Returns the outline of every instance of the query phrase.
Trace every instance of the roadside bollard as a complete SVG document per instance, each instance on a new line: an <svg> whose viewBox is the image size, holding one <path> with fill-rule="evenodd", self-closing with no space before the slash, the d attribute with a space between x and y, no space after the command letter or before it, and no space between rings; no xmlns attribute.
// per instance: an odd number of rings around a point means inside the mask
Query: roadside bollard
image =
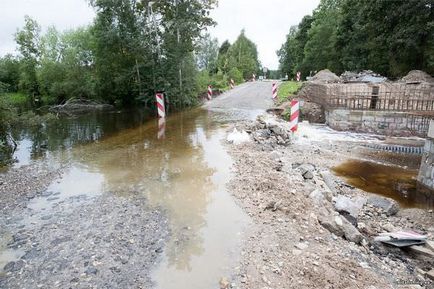
<svg viewBox="0 0 434 289"><path fill-rule="evenodd" d="M164 94L159 92L160 93L156 93L157 109L158 113L158 117L161 118L165 118L166 114L165 111Z"/></svg>
<svg viewBox="0 0 434 289"><path fill-rule="evenodd" d="M231 89L234 89L235 85L235 83L233 79L230 80L230 85Z"/></svg>
<svg viewBox="0 0 434 289"><path fill-rule="evenodd" d="M272 85L272 97L273 99L277 99L278 91L277 84L275 81Z"/></svg>
<svg viewBox="0 0 434 289"><path fill-rule="evenodd" d="M299 115L299 110L300 104L299 106L299 101L295 99L294 98L291 102L291 106L290 123L290 130L293 132L297 131L298 127Z"/></svg>
<svg viewBox="0 0 434 289"><path fill-rule="evenodd" d="M296 79L298 83L301 79L301 73L299 70L296 75Z"/></svg>

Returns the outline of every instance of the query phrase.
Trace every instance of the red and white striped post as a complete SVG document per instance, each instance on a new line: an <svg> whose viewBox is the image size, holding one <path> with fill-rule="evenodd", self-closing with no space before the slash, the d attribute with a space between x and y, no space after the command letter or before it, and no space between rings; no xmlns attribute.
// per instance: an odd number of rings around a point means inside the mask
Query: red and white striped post
<svg viewBox="0 0 434 289"><path fill-rule="evenodd" d="M273 99L277 99L278 93L277 83L275 82L273 82L272 87L272 97Z"/></svg>
<svg viewBox="0 0 434 289"><path fill-rule="evenodd" d="M166 115L165 108L164 94L159 92L160 93L156 93L157 108L158 114L158 127L157 138L160 139L164 138L165 136L165 119Z"/></svg>
<svg viewBox="0 0 434 289"><path fill-rule="evenodd" d="M299 70L296 74L296 79L298 83L301 79L301 73Z"/></svg>
<svg viewBox="0 0 434 289"><path fill-rule="evenodd" d="M164 94L162 93L156 93L157 109L158 113L158 117L161 118L165 118L166 114L165 111Z"/></svg>
<svg viewBox="0 0 434 289"><path fill-rule="evenodd" d="M211 100L212 99L213 89L212 91L212 87L210 84L208 87L208 91L207 96L208 100Z"/></svg>
<svg viewBox="0 0 434 289"><path fill-rule="evenodd" d="M230 79L230 85L231 89L234 89L235 85L235 83L233 79Z"/></svg>
<svg viewBox="0 0 434 289"><path fill-rule="evenodd" d="M299 101L295 99L294 98L291 102L291 106L290 123L290 130L293 132L297 131L298 127L299 115L299 110L300 104L299 106Z"/></svg>
<svg viewBox="0 0 434 289"><path fill-rule="evenodd" d="M256 81L256 74L252 74L252 80L253 82Z"/></svg>

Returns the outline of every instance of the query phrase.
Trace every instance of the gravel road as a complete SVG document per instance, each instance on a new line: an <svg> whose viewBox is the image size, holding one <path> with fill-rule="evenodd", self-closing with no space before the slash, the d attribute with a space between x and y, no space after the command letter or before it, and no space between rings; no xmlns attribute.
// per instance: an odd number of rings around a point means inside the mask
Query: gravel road
<svg viewBox="0 0 434 289"><path fill-rule="evenodd" d="M225 93L212 101L205 104L204 107L211 109L233 109L250 110L254 111L257 110L264 110L272 106L273 102L271 98L271 94L272 82L266 81L258 81L256 82L248 82L241 85L237 86L233 89Z"/></svg>

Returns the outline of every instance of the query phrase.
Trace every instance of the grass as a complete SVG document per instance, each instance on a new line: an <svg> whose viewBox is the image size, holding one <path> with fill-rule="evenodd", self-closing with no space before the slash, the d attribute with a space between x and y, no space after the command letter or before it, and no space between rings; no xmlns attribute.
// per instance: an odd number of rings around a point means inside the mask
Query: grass
<svg viewBox="0 0 434 289"><path fill-rule="evenodd" d="M285 81L281 83L278 88L278 102L281 103L287 100L290 95L292 95L296 94L302 85L302 82L290 81Z"/></svg>
<svg viewBox="0 0 434 289"><path fill-rule="evenodd" d="M5 93L0 96L0 97L4 97L5 101L11 105L15 107L25 107L28 103L28 99L26 95L22 93L18 92L14 93Z"/></svg>

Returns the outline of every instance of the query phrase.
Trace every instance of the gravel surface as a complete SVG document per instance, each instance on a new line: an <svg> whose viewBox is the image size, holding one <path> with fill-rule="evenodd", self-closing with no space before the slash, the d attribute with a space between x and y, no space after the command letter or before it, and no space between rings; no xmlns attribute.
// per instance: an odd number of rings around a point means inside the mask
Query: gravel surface
<svg viewBox="0 0 434 289"><path fill-rule="evenodd" d="M84 196L75 197L58 203L53 199L53 209L48 213L41 214L28 209L18 209L2 219L1 228L6 229L8 236L6 241L8 249L22 252L22 257L5 265L4 271L0 276L0 288L147 288L151 287L150 271L159 259L169 233L166 219L160 210L147 207L146 199L137 194L129 192L127 197L121 197L111 193L106 193L100 196L91 198Z"/></svg>
<svg viewBox="0 0 434 289"><path fill-rule="evenodd" d="M18 168L14 168L0 174L0 211L4 212L19 207L24 208L28 200L43 192L50 184L54 180L60 177L63 171L63 167L50 167L41 162Z"/></svg>
<svg viewBox="0 0 434 289"><path fill-rule="evenodd" d="M254 140L238 145L228 145L228 149L235 162L233 179L230 184L230 190L239 204L248 214L254 220L254 224L245 239L241 263L231 281L238 288L346 288L407 288L400 285L414 284L423 286L413 288L434 288L434 284L424 275L424 271L434 266L433 261L422 256L414 256L404 251L388 247L372 242L377 233L393 230L410 229L428 234L429 238L434 239L434 216L432 212L416 209L402 209L395 215L390 216L382 209L365 204L356 219L335 210L335 199L340 196L367 198L372 195L346 184L343 180L337 178L330 172L330 168L349 158L357 157L359 143L355 142L323 141L317 142L305 137L302 142L293 140L291 145L279 145L269 133L262 139L257 137L257 132L264 130L261 123L244 122L236 124L239 131L243 129L250 131Z"/></svg>
<svg viewBox="0 0 434 289"><path fill-rule="evenodd" d="M159 208L148 207L146 198L135 192L106 192L98 195L81 195L65 196L60 192L47 190L50 184L61 179L64 172L68 171L68 166L55 168L48 166L42 162L37 162L28 166L10 170L0 175L0 268L0 288L152 288L150 273L159 259L169 234L166 216Z"/></svg>

